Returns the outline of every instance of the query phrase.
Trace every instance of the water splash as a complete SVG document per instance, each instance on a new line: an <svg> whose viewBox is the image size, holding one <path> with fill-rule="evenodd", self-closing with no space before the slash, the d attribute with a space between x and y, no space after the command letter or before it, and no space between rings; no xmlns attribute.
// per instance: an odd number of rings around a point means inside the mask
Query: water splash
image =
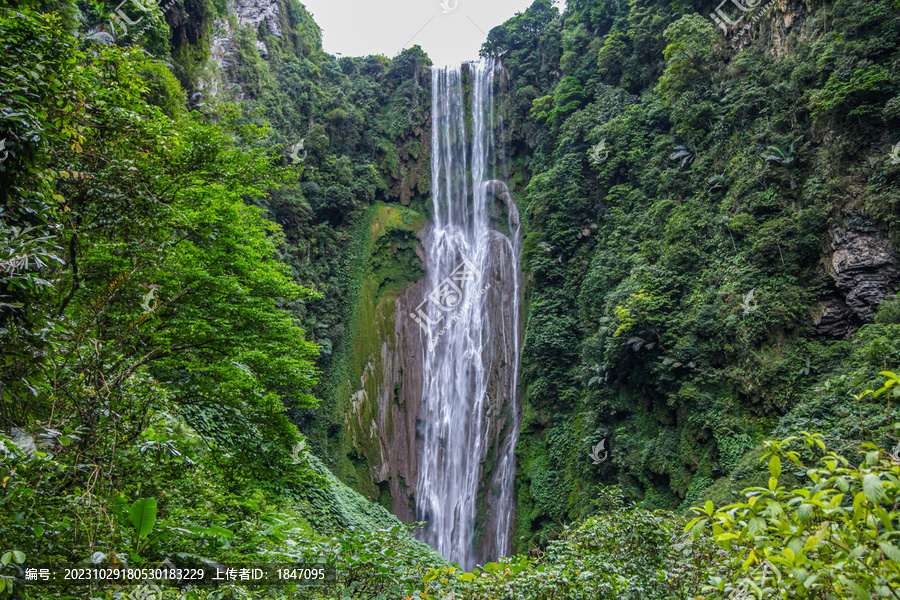
<svg viewBox="0 0 900 600"><path fill-rule="evenodd" d="M459 67L432 68L432 177L433 227L425 242L428 295L420 309L423 340L423 395L419 418L420 445L416 486L417 518L429 522L421 537L447 558L470 570L477 561L509 554L514 508L515 447L519 424L517 395L519 346L520 245L518 209L506 185L499 178L503 157L497 146L494 92L499 65L488 59ZM482 534L476 539L476 521ZM466 112L466 87L470 103ZM468 277L458 277L461 267Z"/></svg>

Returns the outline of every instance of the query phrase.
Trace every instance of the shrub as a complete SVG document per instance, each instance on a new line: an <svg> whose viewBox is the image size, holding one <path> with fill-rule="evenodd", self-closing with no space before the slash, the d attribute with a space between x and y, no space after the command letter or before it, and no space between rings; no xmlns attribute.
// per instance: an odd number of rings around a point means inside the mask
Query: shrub
<svg viewBox="0 0 900 600"><path fill-rule="evenodd" d="M717 543L731 554L730 577L711 576L707 591L717 598L749 588L766 597L822 598L827 597L870 599L873 591L881 598L900 598L900 534L897 530L900 498L900 443L892 454L870 443L859 444L859 453L865 458L857 467L837 451L828 451L821 435L802 432L803 452L791 448L797 437L765 442L767 451L760 460L768 460L770 476L767 486L744 489L746 500L715 509L712 502L695 509L700 515L686 525L696 538L709 531ZM779 485L784 464L809 480L805 485L790 491ZM896 374L886 371L887 384L876 392L868 391L863 394L900 396L900 380ZM810 465L808 457L819 452L819 466Z"/></svg>

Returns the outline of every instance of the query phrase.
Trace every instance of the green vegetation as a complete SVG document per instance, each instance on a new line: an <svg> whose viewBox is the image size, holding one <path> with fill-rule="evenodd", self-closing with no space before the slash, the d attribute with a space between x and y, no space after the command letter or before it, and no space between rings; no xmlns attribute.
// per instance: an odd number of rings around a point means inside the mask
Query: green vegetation
<svg viewBox="0 0 900 600"><path fill-rule="evenodd" d="M323 295L297 284L280 256L290 249L281 227L266 218L266 199L297 184L297 173L269 142L273 129L228 103L186 111L186 95L167 69L141 49L100 44L71 35L60 16L24 8L0 13L0 50L7 65L1 82L6 156L1 166L0 307L3 478L0 484L0 593L46 598L86 593L88 588L25 588L15 563L154 565L166 557L246 561L277 558L292 562L319 547L318 559L331 555L331 537L353 529L396 531L377 542L406 548L407 555L437 565L437 556L399 531L398 520L342 485L306 448L286 409L305 412L314 408L320 350L301 327L307 305ZM116 599L129 588L92 586L91 594ZM222 597L212 588L187 597Z"/></svg>
<svg viewBox="0 0 900 600"><path fill-rule="evenodd" d="M804 429L857 440L897 418L893 408L865 405L862 427L845 399L848 392L872 385L879 371L897 364L895 333L884 328L891 310L886 302L875 324L869 324L879 297L859 316L846 316L850 336L817 329L827 299L842 296L827 268L833 229L849 214L862 214L897 253L898 168L886 157L900 122L894 109L900 89L895 69L900 12L895 2L843 0L822 3L802 18L779 4L757 20L743 46L730 45L708 17L710 2L571 0L562 14L544 0L492 31L482 53L502 56L511 78L505 106L508 140L520 180L528 185L516 191L526 229L524 265L528 272L526 343L523 351L524 419L519 448L517 552L526 552L555 538L567 522L589 516L595 484L619 484L632 502L682 512L705 497L730 502L732 494L764 477L754 465L763 440L775 431L787 435ZM589 449L606 437L611 455L600 467L589 461Z"/></svg>
<svg viewBox="0 0 900 600"><path fill-rule="evenodd" d="M380 449L368 428L348 419L354 394L371 399L384 376L379 350L392 336L397 297L422 276L416 236L426 221L430 188L428 58L417 46L394 57L336 58L323 53L319 28L297 0L274 1L281 35L239 22L223 1L175 2L166 11L123 8L139 25L104 43L113 6L81 0L5 3L0 12L0 406L0 598L126 598L134 586L39 586L24 581L19 569L35 562L143 566L174 558L184 563L325 562L339 583L323 586L166 588L184 600L237 598L718 599L749 589L757 598L900 598L899 429L900 301L883 292L897 293L899 167L887 155L900 129L900 5L894 0L828 0L791 14L781 2L757 20L739 46L730 45L707 17L710 1L571 0L563 12L544 0L491 31L482 53L502 57L509 76L501 103L512 172L507 181L522 210L527 288L515 555L463 573L414 539L389 511L391 493L370 479ZM227 24L235 50L220 67L213 40ZM588 453L603 439L610 458L596 465ZM368 424L376 405L352 406Z"/></svg>
<svg viewBox="0 0 900 600"><path fill-rule="evenodd" d="M422 140L427 140L427 122L430 117L430 96L426 88L428 59L416 45L390 60L380 56L335 58L322 52L319 30L303 6L294 0L278 3L285 36L270 35L266 27L238 29L234 63L227 66L218 100L242 100L248 123L270 125L269 134L258 143L283 148L284 162L299 172L298 180L251 201L282 227L287 241L279 256L300 284L321 293L294 313L322 350L316 364L324 375L312 392L324 402L317 412L292 408L290 415L308 437L311 447L341 479L373 499L378 498L368 477L357 476L368 468L347 458L355 452L345 420L353 390L347 390L347 380L358 383L365 364L359 365L359 349L372 347L371 321L358 315L363 297L372 311L374 299L364 295L369 269L381 269L377 279L394 278L392 284L378 290L378 296L415 276L422 268L411 249L417 226L424 222L426 196L430 188L430 161ZM385 205L402 211L403 220L387 222L388 231L370 229L375 207ZM303 140L296 165L290 157L292 146ZM268 59L261 58L256 43L265 43ZM380 239L380 247L369 246Z"/></svg>

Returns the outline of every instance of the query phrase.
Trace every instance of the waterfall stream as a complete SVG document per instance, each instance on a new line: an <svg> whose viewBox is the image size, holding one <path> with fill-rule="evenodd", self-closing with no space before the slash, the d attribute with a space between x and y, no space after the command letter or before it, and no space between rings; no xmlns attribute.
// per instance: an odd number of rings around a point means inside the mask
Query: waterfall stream
<svg viewBox="0 0 900 600"><path fill-rule="evenodd" d="M421 405L418 424L420 440L416 486L417 518L428 522L421 537L444 556L469 570L478 562L509 554L514 511L513 487L515 472L514 450L519 426L517 393L519 348L520 244L518 212L514 200L502 180L502 152L495 131L501 121L495 112L495 87L500 65L488 59L457 67L432 68L432 180L433 220L430 234L425 238L426 295L413 317L421 326L424 350Z"/></svg>

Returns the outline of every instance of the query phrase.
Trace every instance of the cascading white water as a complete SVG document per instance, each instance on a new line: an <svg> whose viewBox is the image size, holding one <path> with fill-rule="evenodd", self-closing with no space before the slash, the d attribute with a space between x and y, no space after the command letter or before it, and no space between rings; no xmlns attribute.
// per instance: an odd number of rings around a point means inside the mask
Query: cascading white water
<svg viewBox="0 0 900 600"><path fill-rule="evenodd" d="M433 227L425 243L427 282L425 299L414 316L423 330L423 396L419 416L420 444L416 485L417 518L428 522L422 538L447 558L470 570L477 560L509 554L514 503L515 449L519 424L517 394L519 343L520 246L518 210L506 186L499 179L502 162L495 135L494 88L499 65L489 59L468 64L469 112L465 111L464 73L461 67L432 68L432 175Z"/></svg>

